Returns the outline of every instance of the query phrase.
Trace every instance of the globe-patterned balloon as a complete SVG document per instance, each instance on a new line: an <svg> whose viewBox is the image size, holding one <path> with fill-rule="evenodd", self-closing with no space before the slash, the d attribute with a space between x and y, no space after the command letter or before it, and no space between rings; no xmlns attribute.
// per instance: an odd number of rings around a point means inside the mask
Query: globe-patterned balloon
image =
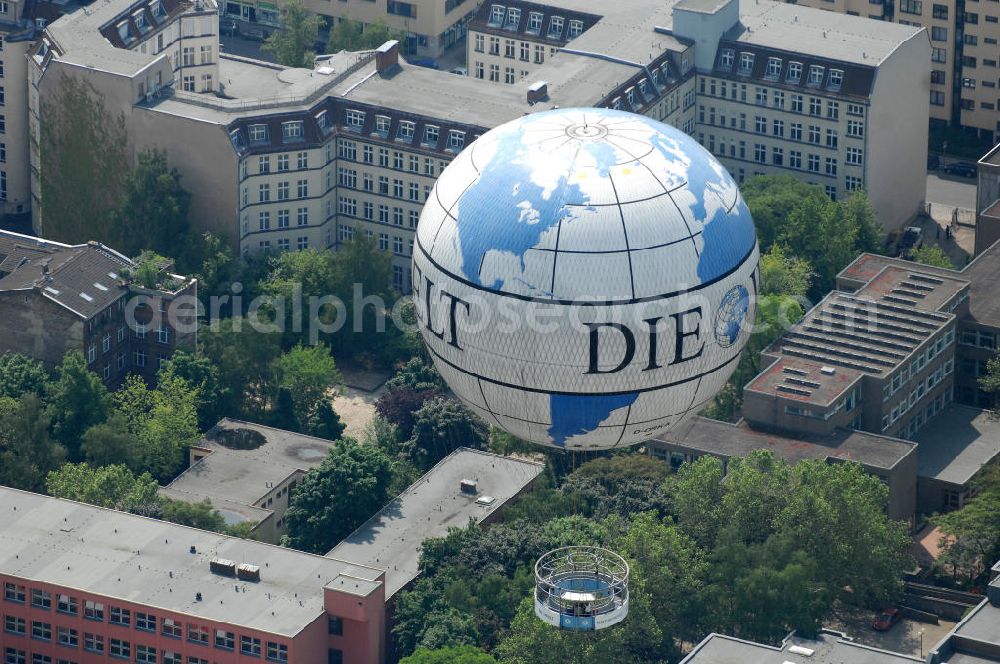
<svg viewBox="0 0 1000 664"><path fill-rule="evenodd" d="M706 405L731 376L750 332L758 286L758 248L752 219L735 182L721 164L685 133L643 116L605 109L560 109L525 116L489 131L461 152L439 177L419 219L413 261L414 296L421 332L437 367L454 393L483 419L527 441L573 449L599 449L631 445L666 432Z"/></svg>

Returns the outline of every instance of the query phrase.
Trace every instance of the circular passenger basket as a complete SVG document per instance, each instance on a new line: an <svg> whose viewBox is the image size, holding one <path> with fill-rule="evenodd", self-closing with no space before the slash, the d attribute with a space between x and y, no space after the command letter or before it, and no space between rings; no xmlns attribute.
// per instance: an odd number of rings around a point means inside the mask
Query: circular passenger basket
<svg viewBox="0 0 1000 664"><path fill-rule="evenodd" d="M624 558L611 551L597 547L576 546L561 548L548 552L537 561L535 568L535 593L534 600L536 616L545 622L562 629L588 631L606 628L623 621L628 612L628 585L629 567Z"/></svg>

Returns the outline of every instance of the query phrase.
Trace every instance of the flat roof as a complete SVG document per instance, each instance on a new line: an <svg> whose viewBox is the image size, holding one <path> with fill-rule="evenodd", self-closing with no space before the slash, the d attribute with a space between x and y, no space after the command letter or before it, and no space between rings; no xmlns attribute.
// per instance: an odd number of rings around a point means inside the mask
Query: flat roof
<svg viewBox="0 0 1000 664"><path fill-rule="evenodd" d="M770 646L713 633L706 637L680 664L796 664L807 662L811 664L905 664L925 661L918 658L868 647L831 634L821 633L817 639L807 639L794 635L787 636L780 646ZM813 652L809 657L790 648L803 648Z"/></svg>
<svg viewBox="0 0 1000 664"><path fill-rule="evenodd" d="M289 637L294 636L324 613L324 586L359 596L367 596L381 585L381 570L254 541L236 538L153 519L0 486L0 530L3 534L3 545L0 549L0 574L59 586L110 598ZM216 557L260 566L260 582L244 582L210 572L209 561ZM196 601L196 593L202 593L202 601Z"/></svg>
<svg viewBox="0 0 1000 664"><path fill-rule="evenodd" d="M446 457L389 504L334 548L327 555L384 570L387 600L417 577L420 552L423 540L445 536L449 528L466 526L471 518L480 523L499 509L531 483L543 470L542 464L493 454L467 448L460 448ZM477 481L478 494L461 493L459 486L462 479ZM487 496L495 499L488 505L477 504L477 500Z"/></svg>
<svg viewBox="0 0 1000 664"><path fill-rule="evenodd" d="M989 411L952 403L916 433L915 439L918 444L918 476L958 485L966 485L982 466L1000 454L1000 421L995 420Z"/></svg>
<svg viewBox="0 0 1000 664"><path fill-rule="evenodd" d="M209 498L214 504L218 501L250 506L294 473L306 471L322 463L335 442L244 421L225 418L206 433L204 439L195 446L210 450L209 454L191 466L160 492L168 497L196 502ZM227 437L244 433L254 436L260 445L251 449L240 449L226 442Z"/></svg>
<svg viewBox="0 0 1000 664"><path fill-rule="evenodd" d="M755 430L744 421L734 424L697 416L665 435L661 435L649 443L654 444L658 441L683 446L708 454L713 454L727 458L744 457L758 449L768 449L777 456L793 463L806 459L834 459L855 461L869 467L889 470L916 449L916 444L903 440L855 430L837 430L833 436L796 438Z"/></svg>
<svg viewBox="0 0 1000 664"><path fill-rule="evenodd" d="M918 36L925 28L870 19L770 0L740 0L741 32L734 38L738 41L790 52L795 52L862 65L877 66L903 43Z"/></svg>

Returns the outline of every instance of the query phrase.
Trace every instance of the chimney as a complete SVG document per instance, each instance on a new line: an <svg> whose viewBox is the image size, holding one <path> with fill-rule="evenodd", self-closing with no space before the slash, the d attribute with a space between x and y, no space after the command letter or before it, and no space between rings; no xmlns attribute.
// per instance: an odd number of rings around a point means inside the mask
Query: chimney
<svg viewBox="0 0 1000 664"><path fill-rule="evenodd" d="M533 104L540 101L543 101L548 98L547 86L547 82L543 81L537 81L528 88L527 95L527 100L528 104Z"/></svg>
<svg viewBox="0 0 1000 664"><path fill-rule="evenodd" d="M398 40L391 40L384 43L376 49L376 71L380 74L384 74L393 69L398 65L399 57L399 44Z"/></svg>

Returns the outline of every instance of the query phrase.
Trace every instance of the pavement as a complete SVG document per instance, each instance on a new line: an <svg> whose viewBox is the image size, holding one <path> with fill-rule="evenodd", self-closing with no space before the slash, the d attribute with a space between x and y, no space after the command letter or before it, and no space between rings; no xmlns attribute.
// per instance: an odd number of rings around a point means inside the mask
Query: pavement
<svg viewBox="0 0 1000 664"><path fill-rule="evenodd" d="M921 216L913 224L924 229L924 246L937 246L943 249L957 268L961 268L970 260L974 250L975 229L976 181L972 179L953 176L938 171L928 173L927 177L926 198L930 216ZM948 238L945 228L952 226L952 237Z"/></svg>
<svg viewBox="0 0 1000 664"><path fill-rule="evenodd" d="M976 193L976 179L959 177L947 174L940 170L927 173L927 180L926 201L952 207L975 209Z"/></svg>
<svg viewBox="0 0 1000 664"><path fill-rule="evenodd" d="M942 620L938 624L924 623L904 618L887 632L878 632L871 628L871 624L875 617L875 612L862 610L851 610L825 620L822 626L844 633L858 643L877 648L923 658L927 652L950 632L956 623Z"/></svg>
<svg viewBox="0 0 1000 664"><path fill-rule="evenodd" d="M269 53L262 50L263 41L249 39L241 36L233 36L223 35L221 38L221 49L223 53L229 54L271 62L275 62L274 56Z"/></svg>
<svg viewBox="0 0 1000 664"><path fill-rule="evenodd" d="M332 399L333 408L345 425L344 435L348 436L360 441L368 424L375 415L375 404L384 391L384 384L390 376L387 372L371 371L346 364L340 367L344 382L339 388L330 391L329 395Z"/></svg>

